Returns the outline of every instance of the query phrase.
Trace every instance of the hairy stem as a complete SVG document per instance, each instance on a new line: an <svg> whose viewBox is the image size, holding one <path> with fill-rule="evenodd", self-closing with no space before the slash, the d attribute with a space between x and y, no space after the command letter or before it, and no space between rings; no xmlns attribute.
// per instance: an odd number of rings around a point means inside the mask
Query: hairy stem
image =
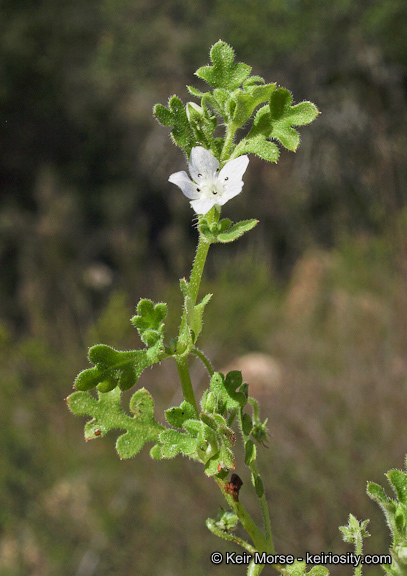
<svg viewBox="0 0 407 576"><path fill-rule="evenodd" d="M265 531L266 537L267 554L274 554L275 552L273 540L272 535L270 519L268 506L266 498L264 493L259 499L259 500L262 513ZM260 477L256 464L254 462L250 464L250 468L254 478Z"/></svg>
<svg viewBox="0 0 407 576"><path fill-rule="evenodd" d="M254 546L258 552L262 553L263 551L267 551L266 541L263 534L244 507L240 502L235 500L232 496L225 491L225 482L218 478L214 477L225 498L235 514L238 516L240 522L253 541Z"/></svg>
<svg viewBox="0 0 407 576"><path fill-rule="evenodd" d="M189 371L188 360L186 356L177 356L176 360L178 372L180 378L184 399L188 402L194 407L196 415L198 415L198 409L193 389Z"/></svg>
<svg viewBox="0 0 407 576"><path fill-rule="evenodd" d="M183 343L181 337L184 331L187 320L186 311L184 308L179 331L179 354L175 357L182 388L184 399L193 405L197 415L198 413L197 404L190 377L187 355L184 355ZM209 250L210 244L204 236L200 234L197 250L190 277L190 293L195 306L200 285L207 256ZM208 222L212 222L216 217L219 218L219 216L214 208L207 215Z"/></svg>
<svg viewBox="0 0 407 576"><path fill-rule="evenodd" d="M232 122L230 122L227 127L224 144L223 147L220 158L221 162L225 162L229 159L233 142L234 137L237 129Z"/></svg>
<svg viewBox="0 0 407 576"><path fill-rule="evenodd" d="M207 370L209 375L212 377L214 373L214 370L209 360L202 351L197 348L193 348L191 352L199 358L205 366Z"/></svg>

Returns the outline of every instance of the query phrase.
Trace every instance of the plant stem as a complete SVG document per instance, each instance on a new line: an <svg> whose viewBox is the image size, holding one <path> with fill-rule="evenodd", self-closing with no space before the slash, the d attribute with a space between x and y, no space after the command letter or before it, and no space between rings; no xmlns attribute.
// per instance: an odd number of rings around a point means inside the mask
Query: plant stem
<svg viewBox="0 0 407 576"><path fill-rule="evenodd" d="M208 252L209 251L210 243L203 235L200 235L196 254L190 278L190 284L191 296L193 300L194 304L196 304L198 294L204 268Z"/></svg>
<svg viewBox="0 0 407 576"><path fill-rule="evenodd" d="M191 404L195 408L195 412L198 416L198 409L193 389L191 380L190 375L187 356L181 355L176 357L178 373L180 378L183 395L185 400Z"/></svg>
<svg viewBox="0 0 407 576"><path fill-rule="evenodd" d="M357 535L355 543L355 550L356 556L358 556L362 557L363 547L363 539L361 534L360 531ZM356 567L354 572L354 576L362 576L362 563L360 563L358 567Z"/></svg>
<svg viewBox="0 0 407 576"><path fill-rule="evenodd" d="M229 159L230 155L231 148L233 143L234 136L237 129L238 128L234 126L233 122L230 122L227 127L224 144L220 158L221 162L225 162Z"/></svg>
<svg viewBox="0 0 407 576"><path fill-rule="evenodd" d="M255 547L258 552L262 553L263 551L267 552L266 540L265 540L264 536L242 504L238 501L234 500L232 496L225 491L225 482L215 476L214 478L231 508L238 517L242 525L251 538Z"/></svg>
<svg viewBox="0 0 407 576"><path fill-rule="evenodd" d="M181 336L184 332L187 319L185 307L184 308L179 331L179 345L180 343L179 353L175 357L182 388L184 399L191 403L198 416L198 409L194 393L190 376L188 363L187 359L188 353L184 354L183 343ZM210 245L210 243L204 236L200 234L196 254L191 272L189 284L190 288L190 294L195 306L200 285L205 264ZM213 222L218 216L214 207L206 217L209 223Z"/></svg>
<svg viewBox="0 0 407 576"><path fill-rule="evenodd" d="M212 377L214 373L214 370L210 362L203 352L197 348L193 348L191 352L199 358L205 366L207 370L209 375Z"/></svg>
<svg viewBox="0 0 407 576"><path fill-rule="evenodd" d="M273 540L272 535L270 519L268 506L266 498L264 493L259 499L262 512L263 519L266 537L266 541L267 551L268 554L274 554L275 552ZM251 472L255 478L260 476L257 469L256 463L252 462L250 465Z"/></svg>

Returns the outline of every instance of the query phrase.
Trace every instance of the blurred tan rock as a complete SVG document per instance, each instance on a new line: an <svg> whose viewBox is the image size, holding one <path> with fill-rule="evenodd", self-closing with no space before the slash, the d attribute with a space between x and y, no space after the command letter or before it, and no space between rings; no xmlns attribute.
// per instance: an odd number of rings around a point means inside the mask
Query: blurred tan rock
<svg viewBox="0 0 407 576"><path fill-rule="evenodd" d="M242 372L244 382L249 383L249 394L252 396L263 396L268 395L281 386L283 379L283 371L279 362L274 358L267 354L259 352L254 352L243 355L235 359L225 368L220 372L226 373L232 370L238 370Z"/></svg>

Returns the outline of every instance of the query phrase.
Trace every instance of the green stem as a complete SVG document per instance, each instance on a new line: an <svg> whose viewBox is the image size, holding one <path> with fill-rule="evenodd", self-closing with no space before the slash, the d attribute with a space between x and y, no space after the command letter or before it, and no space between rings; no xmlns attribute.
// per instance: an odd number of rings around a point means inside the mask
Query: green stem
<svg viewBox="0 0 407 576"><path fill-rule="evenodd" d="M272 535L270 519L268 506L265 494L263 494L259 499L262 513L265 530L266 538L267 554L274 554L275 552L273 540ZM260 476L255 462L250 463L250 468L254 478L258 477Z"/></svg>
<svg viewBox="0 0 407 576"><path fill-rule="evenodd" d="M187 358L188 354L184 354L184 348L185 344L182 339L182 334L184 333L187 320L186 311L184 308L181 322L178 340L179 344L178 353L175 357L182 388L184 399L193 405L197 414L199 414L190 376ZM206 260L210 245L210 242L202 235L200 235L196 253L190 277L190 294L195 306L200 285ZM214 207L206 217L210 224L219 216Z"/></svg>
<svg viewBox="0 0 407 576"><path fill-rule="evenodd" d="M202 362L205 366L210 376L212 377L214 373L214 370L210 362L203 352L197 348L193 348L191 352L197 356Z"/></svg>
<svg viewBox="0 0 407 576"><path fill-rule="evenodd" d="M221 538L225 540L233 542L237 544L243 548L252 555L254 555L256 551L254 547L244 540L231 533L225 531L218 528L215 523L213 519L208 519L206 522L207 527L212 533Z"/></svg>
<svg viewBox="0 0 407 576"><path fill-rule="evenodd" d="M266 543L266 550L267 554L274 554L275 552L273 540L268 505L263 489L263 495L259 497L258 496L262 513L266 537L265 541ZM259 420L259 407L257 401L254 399L249 397L248 402L252 405L254 412L254 420ZM248 439L244 432L242 417L242 412L241 409L238 413L239 425L244 444L245 444ZM256 479L258 476L261 480L255 461L252 461L249 466L252 474L252 478Z"/></svg>
<svg viewBox="0 0 407 576"><path fill-rule="evenodd" d="M363 548L363 539L361 533L359 532L356 538L355 545L355 550L356 556L362 556ZM354 575L357 576L362 576L362 563L360 563L358 567L355 568Z"/></svg>
<svg viewBox="0 0 407 576"><path fill-rule="evenodd" d="M225 482L216 477L214 477L225 498L235 514L237 515L242 525L251 538L256 549L259 552L267 551L266 541L264 536L242 504L238 501L234 500L232 496L225 491Z"/></svg>
<svg viewBox="0 0 407 576"><path fill-rule="evenodd" d="M221 162L225 162L229 159L234 138L237 128L231 121L227 127L224 144L223 147L220 158Z"/></svg>
<svg viewBox="0 0 407 576"><path fill-rule="evenodd" d="M197 416L199 414L198 409L191 381L189 369L187 356L180 355L176 357L176 360L178 372L180 378L183 395L185 400L191 404L194 408Z"/></svg>

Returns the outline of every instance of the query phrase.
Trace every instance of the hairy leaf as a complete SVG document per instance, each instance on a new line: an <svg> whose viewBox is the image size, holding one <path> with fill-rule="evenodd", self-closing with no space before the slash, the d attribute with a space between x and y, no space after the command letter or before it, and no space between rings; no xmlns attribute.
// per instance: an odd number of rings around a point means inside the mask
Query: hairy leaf
<svg viewBox="0 0 407 576"><path fill-rule="evenodd" d="M233 241L240 237L245 233L249 231L255 227L259 221L254 219L249 220L241 221L235 224L228 229L224 232L220 232L217 236L217 241L223 243L228 243Z"/></svg>
<svg viewBox="0 0 407 576"><path fill-rule="evenodd" d="M387 472L387 477L389 481L394 489L397 495L398 500L403 504L407 505L407 474L399 470L395 469Z"/></svg>
<svg viewBox="0 0 407 576"><path fill-rule="evenodd" d="M245 92L239 91L235 98L236 105L233 116L233 122L235 126L240 127L244 125L250 118L256 107L269 100L276 87L275 83L271 84L263 85L248 85Z"/></svg>
<svg viewBox="0 0 407 576"><path fill-rule="evenodd" d="M118 351L106 345L101 344L90 347L88 355L89 359L95 366L80 372L75 381L74 385L77 390L88 391L96 387L102 392L108 392L112 390L117 386L122 390L126 390L132 387L138 380L141 374L145 368L158 362L165 356L163 344L160 339L154 346L146 350Z"/></svg>
<svg viewBox="0 0 407 576"><path fill-rule="evenodd" d="M233 64L234 58L234 53L233 48L223 41L219 40L211 49L210 56L213 66L205 66L198 69L195 74L200 78L211 84L215 88L223 88L232 91L239 87L246 79L250 75L251 67L243 63L239 63Z"/></svg>
<svg viewBox="0 0 407 576"><path fill-rule="evenodd" d="M87 415L93 417L85 426L85 439L88 440L103 436L112 429L128 430L125 434L120 435L116 443L116 450L121 458L129 458L137 454L147 442L156 441L164 427L154 420L154 402L149 392L143 388L137 391L130 400L130 410L134 416L130 416L123 411L120 405L121 391L117 388L107 393L98 393L98 400L86 392L75 392L66 399L70 410L77 415Z"/></svg>
<svg viewBox="0 0 407 576"><path fill-rule="evenodd" d="M236 408L238 409L244 407L247 401L246 395L236 389L242 385L242 374L238 371L232 371L227 374L226 379L222 373L215 372L211 379L210 386L211 391L216 395L226 410L232 410Z"/></svg>
<svg viewBox="0 0 407 576"><path fill-rule="evenodd" d="M191 127L184 107L181 100L175 95L169 99L169 107L167 108L161 104L156 104L153 110L153 112L159 122L165 126L172 127L171 133L171 137L176 145L183 149L189 158L191 150L196 144L195 137Z"/></svg>
<svg viewBox="0 0 407 576"><path fill-rule="evenodd" d="M195 410L193 406L189 403L187 401L183 401L179 407L174 407L169 409L165 411L165 415L168 423L172 426L176 428L182 428L186 420L193 419L195 415Z"/></svg>
<svg viewBox="0 0 407 576"><path fill-rule="evenodd" d="M158 340L162 340L165 327L163 321L167 314L167 305L164 303L158 303L155 305L150 299L141 299L137 307L137 314L131 318L131 321L138 331L143 342L150 347L155 345Z"/></svg>
<svg viewBox="0 0 407 576"><path fill-rule="evenodd" d="M272 128L272 137L280 141L283 146L292 151L296 150L299 144L300 139L299 134L292 126L301 126L309 124L318 116L319 112L315 105L310 102L305 102L292 106L292 95L288 90L279 87L271 96L269 105L270 109Z"/></svg>
<svg viewBox="0 0 407 576"><path fill-rule="evenodd" d="M185 279L180 279L180 287L184 297L184 307L187 321L186 328L189 332L189 334L183 336L185 340L190 342L193 346L196 342L202 329L202 320L204 309L211 298L213 294L208 294L203 298L199 304L195 304L190 291L190 287L188 283Z"/></svg>
<svg viewBox="0 0 407 576"><path fill-rule="evenodd" d="M251 153L266 161L274 163L278 161L280 152L277 146L274 142L270 142L264 134L257 134L251 131L247 137L241 140L235 148L231 156L231 159L235 158L244 154L249 154Z"/></svg>

